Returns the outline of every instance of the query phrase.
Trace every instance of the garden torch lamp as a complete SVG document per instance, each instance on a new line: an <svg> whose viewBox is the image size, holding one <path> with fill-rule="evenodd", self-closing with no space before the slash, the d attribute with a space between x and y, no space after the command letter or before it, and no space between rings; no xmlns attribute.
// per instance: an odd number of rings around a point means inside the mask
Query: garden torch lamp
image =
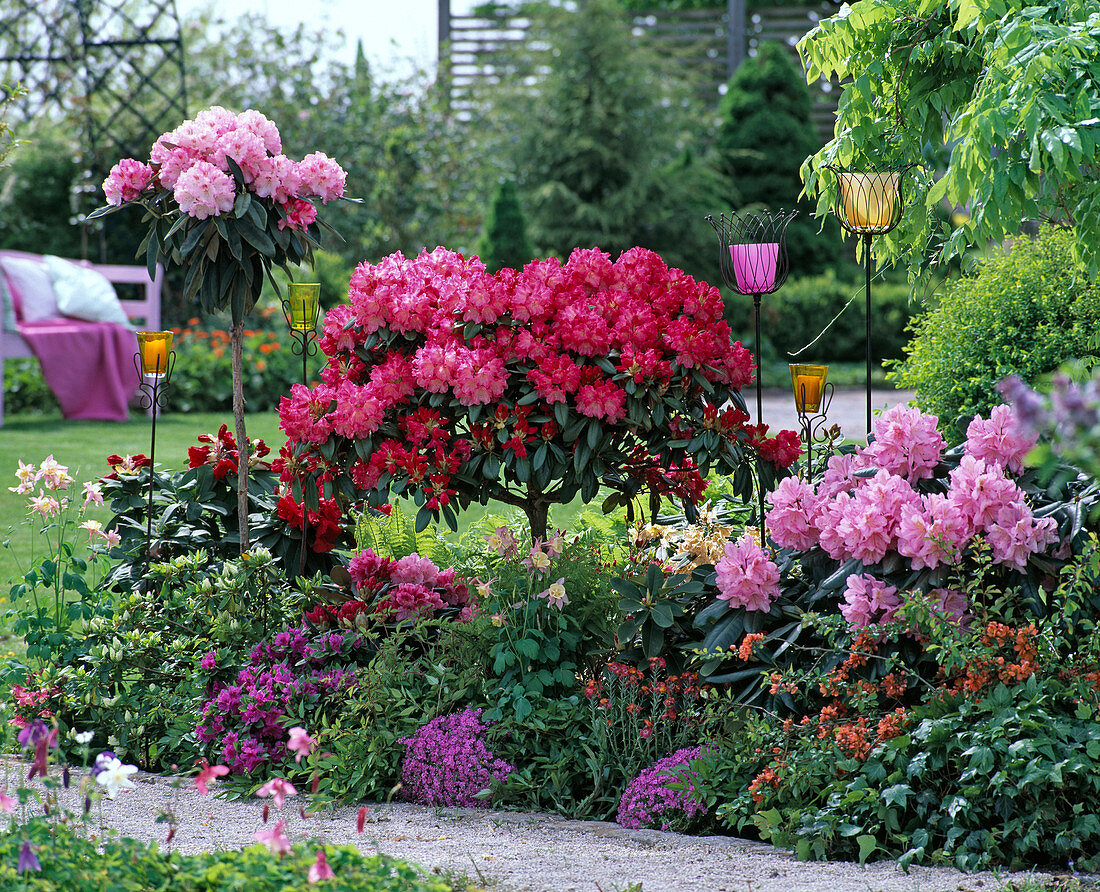
<svg viewBox="0 0 1100 892"><path fill-rule="evenodd" d="M754 356L756 371L757 424L762 424L762 390L760 309L762 296L777 291L785 282L789 269L785 240L787 227L798 211L774 211L739 212L706 217L718 237L721 275L728 288L753 298L755 331ZM764 519L764 489L762 480L758 479L760 540L762 544L766 542Z"/></svg>
<svg viewBox="0 0 1100 892"><path fill-rule="evenodd" d="M806 445L805 480L811 480L813 473L813 443L826 440L818 435L826 420L833 393L833 384L827 383L828 365L790 364L790 371L797 415L799 420L802 437Z"/></svg>
<svg viewBox="0 0 1100 892"><path fill-rule="evenodd" d="M139 350L135 356L135 363L140 379L139 405L150 412L151 420L151 434L147 520L146 556L148 561L151 554L151 535L155 465L156 423L158 413L164 406L166 391L175 362L175 354L172 349L173 331L141 331L137 333Z"/></svg>
<svg viewBox="0 0 1100 892"><path fill-rule="evenodd" d="M849 170L831 165L825 167L836 175L837 183L834 205L834 213L842 227L847 231L861 238L866 271L866 427L869 435L872 427L871 381L872 365L871 328L871 289L872 267L871 244L873 236L884 234L896 227L900 219L904 199L903 188L904 174L915 165L911 164L899 167L876 169Z"/></svg>
<svg viewBox="0 0 1100 892"><path fill-rule="evenodd" d="M316 330L319 308L319 283L289 283L287 292L287 296L282 302L284 314L293 341L292 352L302 357L302 385L307 387L308 381L307 359L317 353ZM304 573L306 560L307 536L306 477L304 473L301 480L302 511L301 544L299 573Z"/></svg>

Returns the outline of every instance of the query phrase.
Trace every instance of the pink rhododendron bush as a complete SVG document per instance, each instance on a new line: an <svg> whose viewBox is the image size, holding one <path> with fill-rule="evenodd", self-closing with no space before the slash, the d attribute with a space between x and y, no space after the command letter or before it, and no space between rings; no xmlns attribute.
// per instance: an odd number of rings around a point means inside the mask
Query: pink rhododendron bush
<svg viewBox="0 0 1100 892"><path fill-rule="evenodd" d="M920 653L910 629L919 620L981 626L1006 614L1042 617L1056 609L1053 596L1060 568L1086 544L1088 512L1098 499L1095 483L1082 475L1064 474L1048 485L1023 465L1036 439L1021 432L1008 406L997 406L988 418L977 416L970 422L965 443L947 451L935 417L901 404L878 416L869 446L832 455L818 479L784 478L769 496L767 549L750 534L728 544L714 571L718 599L697 617L695 625L705 631L697 649L710 682L753 679L763 665L789 664L816 616L836 615L853 637L873 626L895 631L901 646ZM736 647L746 633L761 635L751 660ZM751 697L779 693L757 678ZM995 603L982 592L1010 593Z"/></svg>
<svg viewBox="0 0 1100 892"><path fill-rule="evenodd" d="M765 426L751 426L739 390L753 379L751 353L731 340L718 290L664 264L655 253L636 247L614 261L600 250L576 250L565 264L551 258L489 276L480 260L439 248L411 259L396 253L376 264L361 264L350 281L350 304L328 312L320 345L329 361L316 388L295 385L280 406L281 426L291 440L295 468L307 468L326 492L381 505L393 496L411 497L419 507L417 527L441 518L454 527L457 509L494 499L524 509L535 537L545 536L549 505L594 497L602 484L629 498L644 490L696 500L705 486L699 475L712 470L733 475L739 494L751 496L755 458L763 458L765 485L798 457L797 435L787 430L770 439Z"/></svg>

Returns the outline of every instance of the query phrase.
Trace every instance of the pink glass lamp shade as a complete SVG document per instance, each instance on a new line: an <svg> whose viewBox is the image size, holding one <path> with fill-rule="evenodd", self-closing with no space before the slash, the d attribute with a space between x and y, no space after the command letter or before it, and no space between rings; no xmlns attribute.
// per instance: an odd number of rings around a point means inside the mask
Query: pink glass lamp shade
<svg viewBox="0 0 1100 892"><path fill-rule="evenodd" d="M750 244L730 244L729 249L738 291L745 294L762 294L769 293L774 289L776 276L779 245L776 241Z"/></svg>

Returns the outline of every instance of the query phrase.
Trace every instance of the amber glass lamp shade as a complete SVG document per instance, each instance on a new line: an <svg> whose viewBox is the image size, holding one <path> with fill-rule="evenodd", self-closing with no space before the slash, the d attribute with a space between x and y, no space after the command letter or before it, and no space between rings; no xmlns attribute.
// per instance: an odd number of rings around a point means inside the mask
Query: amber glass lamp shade
<svg viewBox="0 0 1100 892"><path fill-rule="evenodd" d="M895 215L900 208L899 188L901 172L897 171L869 172L852 172L837 173L840 192L840 204L849 229L854 232L873 234L890 230L896 223Z"/></svg>
<svg viewBox="0 0 1100 892"><path fill-rule="evenodd" d="M287 312L288 324L293 331L311 331L316 327L318 315L320 283L293 283L288 286L287 304L288 308Z"/></svg>
<svg viewBox="0 0 1100 892"><path fill-rule="evenodd" d="M146 376L157 378L164 377L167 371L169 355L172 349L173 335L172 331L141 331L137 333L142 370Z"/></svg>
<svg viewBox="0 0 1100 892"><path fill-rule="evenodd" d="M801 414L810 414L818 412L828 373L828 365L789 364L796 406L796 410Z"/></svg>

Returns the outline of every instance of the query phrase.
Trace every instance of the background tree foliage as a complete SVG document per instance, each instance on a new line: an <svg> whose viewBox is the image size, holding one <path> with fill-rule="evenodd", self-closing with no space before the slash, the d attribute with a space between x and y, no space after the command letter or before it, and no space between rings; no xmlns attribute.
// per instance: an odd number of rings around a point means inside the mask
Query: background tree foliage
<svg viewBox="0 0 1100 892"><path fill-rule="evenodd" d="M798 209L800 215L789 225L786 238L790 268L801 274L815 274L838 261L839 226L828 220L829 233L818 234L818 222L809 219L813 205L798 198L802 187L798 172L803 161L822 146L812 119L812 101L808 89L782 43L762 43L755 56L747 58L730 80L719 108L720 121L715 144L718 170L730 179L734 190L728 197L730 207L749 209L755 207Z"/></svg>
<svg viewBox="0 0 1100 892"><path fill-rule="evenodd" d="M478 248L479 256L489 272L493 274L506 267L520 269L536 256L526 232L526 223L519 201L515 181L506 180L498 184L486 217L483 236Z"/></svg>
<svg viewBox="0 0 1100 892"><path fill-rule="evenodd" d="M517 182L537 252L568 256L573 247L599 247L613 256L637 244L655 250L671 265L717 281L714 237L702 218L721 208L728 188L722 177L692 149L705 144L706 114L695 99L688 75L669 58L660 56L632 32L616 0L580 0L573 9L528 3L523 10L535 17L527 44L500 79L515 87L495 86L478 97L480 106L492 110L497 126L490 153Z"/></svg>
<svg viewBox="0 0 1100 892"><path fill-rule="evenodd" d="M799 44L809 80L831 75L851 80L841 99L835 138L802 166L807 193L817 197L819 215L829 210L833 178L820 175L826 162L857 166L884 161L924 161L928 168L943 167L942 179L918 178L917 191L895 232L875 241L882 254L916 262L931 240L936 258L945 261L971 245L1001 241L1019 231L1023 218L1047 219L1075 226L1075 250L1093 277L1100 268L1100 182L1097 150L1100 130L1100 4L1096 0L862 0L819 24ZM933 234L932 210L943 200L971 211Z"/></svg>

